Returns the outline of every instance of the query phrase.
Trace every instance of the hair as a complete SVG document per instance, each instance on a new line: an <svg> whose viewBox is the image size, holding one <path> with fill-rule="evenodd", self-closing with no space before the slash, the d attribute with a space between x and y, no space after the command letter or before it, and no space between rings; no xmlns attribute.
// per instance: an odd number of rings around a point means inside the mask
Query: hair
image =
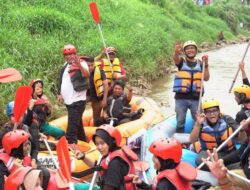
<svg viewBox="0 0 250 190"><path fill-rule="evenodd" d="M120 79L114 81L114 86L117 85L118 85L123 88L122 89L126 88L125 87L125 81L123 80L118 80Z"/></svg>
<svg viewBox="0 0 250 190"><path fill-rule="evenodd" d="M175 167L179 164L177 163L175 163L173 159L172 159L163 160L162 158L158 157L157 157L158 158L161 165L161 167L159 171L162 171L168 169L172 169L177 168Z"/></svg>

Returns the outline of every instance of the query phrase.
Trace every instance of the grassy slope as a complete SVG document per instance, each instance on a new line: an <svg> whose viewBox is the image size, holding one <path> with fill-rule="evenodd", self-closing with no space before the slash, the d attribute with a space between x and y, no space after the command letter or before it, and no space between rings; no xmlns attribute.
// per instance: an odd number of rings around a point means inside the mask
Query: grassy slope
<svg viewBox="0 0 250 190"><path fill-rule="evenodd" d="M46 86L45 91L52 97L56 92L56 78L58 70L63 65L63 59L61 53L61 49L64 44L72 43L77 46L79 54L95 55L99 53L102 47L98 30L92 19L88 6L89 0L6 0L0 2L0 48L1 68L14 67L20 70L24 78L21 82L1 85L1 93L2 99L0 108L13 98L16 87L25 84L27 85L33 78L42 78ZM228 15L232 8L233 11L241 9L238 4L230 4L231 9L227 12L223 12L224 5L219 4L214 7L202 9L197 6L190 0L105 0L97 0L98 5L101 17L101 23L107 44L114 46L118 49L119 55L130 75L130 81L141 74L149 78L156 76L155 73L157 66L169 64L174 43L177 40L186 41L184 40L192 39L200 43L204 41L209 42L214 42L219 31L223 30L227 39L231 39L236 38L228 24L235 17ZM241 14L237 17L249 22L248 9L244 9L246 15ZM237 29L237 18L235 19L237 32L247 33ZM221 20L219 17L223 18L225 21Z"/></svg>

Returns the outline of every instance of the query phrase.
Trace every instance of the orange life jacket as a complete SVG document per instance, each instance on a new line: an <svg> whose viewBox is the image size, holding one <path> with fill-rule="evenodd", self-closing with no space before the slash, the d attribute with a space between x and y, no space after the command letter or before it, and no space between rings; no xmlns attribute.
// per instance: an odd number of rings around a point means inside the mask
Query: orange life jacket
<svg viewBox="0 0 250 190"><path fill-rule="evenodd" d="M227 116L223 116L225 117L220 118L216 125L212 127L207 124L207 122L204 122L201 129L200 134L199 140L201 145L202 150L207 150L207 149L211 150L214 148L216 148L228 138L233 132L233 128L227 124L227 123L224 118ZM235 145L235 140L234 138L228 142L226 147L223 148L222 151L226 152L233 149Z"/></svg>
<svg viewBox="0 0 250 190"><path fill-rule="evenodd" d="M174 83L173 90L174 92L185 93L193 92L195 93L199 93L201 89L200 90L201 86L202 70L201 63L197 62L194 68L192 68L188 66L186 61L184 60L181 68L176 74L174 78Z"/></svg>

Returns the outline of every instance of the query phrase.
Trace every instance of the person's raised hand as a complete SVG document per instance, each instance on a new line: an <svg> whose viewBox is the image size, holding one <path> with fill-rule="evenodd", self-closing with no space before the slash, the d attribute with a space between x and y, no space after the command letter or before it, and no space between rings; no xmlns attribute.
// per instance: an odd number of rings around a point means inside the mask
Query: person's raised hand
<svg viewBox="0 0 250 190"><path fill-rule="evenodd" d="M202 60L205 64L205 67L208 67L208 55L204 55L202 56Z"/></svg>
<svg viewBox="0 0 250 190"><path fill-rule="evenodd" d="M197 111L196 117L196 121L200 126L206 119L206 115L203 113L198 113Z"/></svg>
<svg viewBox="0 0 250 190"><path fill-rule="evenodd" d="M175 49L174 50L176 54L180 54L182 50L182 45L180 41L177 41L175 44Z"/></svg>
<svg viewBox="0 0 250 190"><path fill-rule="evenodd" d="M207 151L209 158L210 156L210 161L206 160L207 159L202 158L202 160L208 167L213 175L218 179L219 183L223 184L226 179L227 181L227 176L226 178L227 173L227 169L224 164L223 160L218 158L218 154L216 149L213 149L213 155L209 150Z"/></svg>

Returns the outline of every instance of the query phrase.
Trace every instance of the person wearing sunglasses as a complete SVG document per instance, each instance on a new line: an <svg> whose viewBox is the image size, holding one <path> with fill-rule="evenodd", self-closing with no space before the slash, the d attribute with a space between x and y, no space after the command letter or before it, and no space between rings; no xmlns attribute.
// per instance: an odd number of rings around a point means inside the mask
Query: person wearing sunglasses
<svg viewBox="0 0 250 190"><path fill-rule="evenodd" d="M211 151L215 148L219 147L238 127L238 124L231 116L222 114L220 111L219 102L213 98L209 100L205 100L202 105L203 113L197 113L196 120L194 126L190 135L190 142L192 143L199 142L201 151L200 150L199 155L196 160L196 164L199 165L202 163L201 158L207 158L207 150ZM218 154L220 158L225 156L235 151L236 140L241 141L245 138L245 130L239 132L237 140L235 137L230 140L224 148L222 148ZM229 159L224 159L225 165L233 164L234 162L228 158ZM202 170L208 170L208 166L203 166Z"/></svg>

